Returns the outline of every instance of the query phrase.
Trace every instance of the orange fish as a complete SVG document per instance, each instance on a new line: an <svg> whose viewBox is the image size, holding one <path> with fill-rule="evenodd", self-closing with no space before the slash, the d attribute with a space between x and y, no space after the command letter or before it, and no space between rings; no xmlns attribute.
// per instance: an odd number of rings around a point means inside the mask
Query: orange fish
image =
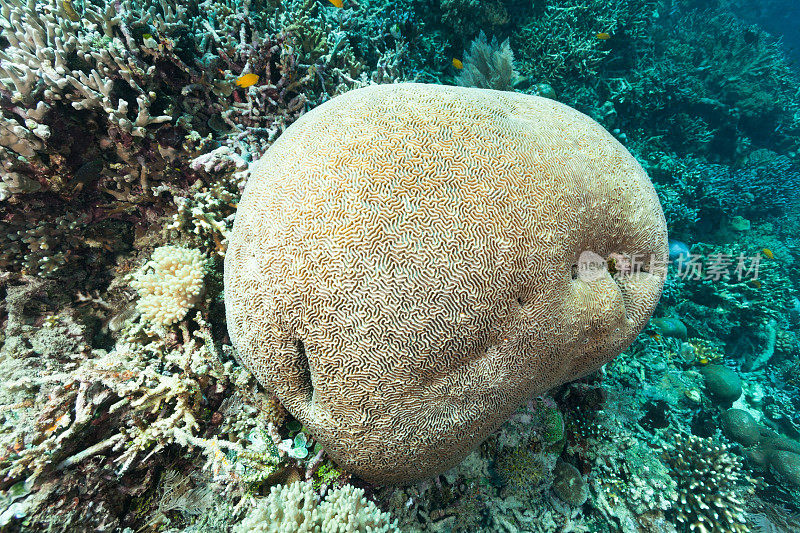
<svg viewBox="0 0 800 533"><path fill-rule="evenodd" d="M259 81L259 76L253 73L249 73L241 76L236 80L236 85L240 87L245 88L249 87L255 84Z"/></svg>
<svg viewBox="0 0 800 533"><path fill-rule="evenodd" d="M453 58L452 60L452 64L455 68L459 70L463 69L463 63L459 59Z"/></svg>
<svg viewBox="0 0 800 533"><path fill-rule="evenodd" d="M775 258L773 252L768 248L764 248L762 251L762 252L767 259L774 260Z"/></svg>
<svg viewBox="0 0 800 533"><path fill-rule="evenodd" d="M596 34L596 38L600 40L609 40L611 37L612 36L608 33L605 32L601 32Z"/></svg>
<svg viewBox="0 0 800 533"><path fill-rule="evenodd" d="M343 7L343 0L329 0L331 4L340 9Z"/></svg>
<svg viewBox="0 0 800 533"><path fill-rule="evenodd" d="M658 333L652 332L648 332L647 335L651 338L657 341L661 339L661 337Z"/></svg>

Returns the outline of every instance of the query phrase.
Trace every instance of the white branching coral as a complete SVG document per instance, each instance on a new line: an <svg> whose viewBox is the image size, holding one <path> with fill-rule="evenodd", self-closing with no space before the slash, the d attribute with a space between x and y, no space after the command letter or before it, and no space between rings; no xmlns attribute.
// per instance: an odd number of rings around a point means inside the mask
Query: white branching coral
<svg viewBox="0 0 800 533"><path fill-rule="evenodd" d="M239 197L238 188L238 179L242 179L243 172L222 180L212 187L205 187L189 196L173 196L178 210L173 216L173 222L167 226L167 230L177 230L189 233L196 239L200 239L201 246L220 256L224 256L224 252L227 247L228 238L235 216L236 203Z"/></svg>
<svg viewBox="0 0 800 533"><path fill-rule="evenodd" d="M151 258L134 276L131 286L139 292L140 297L137 307L145 320L163 326L171 325L183 319L188 311L199 301L202 294L206 260L200 251L176 246L163 246L154 250Z"/></svg>
<svg viewBox="0 0 800 533"><path fill-rule="evenodd" d="M43 1L12 2L1 0L0 5L0 27L10 44L0 53L0 85L10 93L14 102L33 100L42 90L46 101L69 100L75 109L102 109L120 130L135 136L144 137L146 125L171 121L170 115L150 116L149 109L156 96L155 92L143 90L136 78L137 66L132 55L120 38L114 35L114 27L120 25L121 17L114 14L114 5L109 3L101 7L86 5L80 20L74 21L62 14L60 5L53 0ZM34 116L23 108L15 109L36 137L47 138L49 130L38 122L49 104L39 102ZM137 96L134 100L126 100L112 93L116 76L121 76ZM30 148L36 149L35 142L21 126L15 130L19 139L31 140L25 145L5 145L16 150L18 146L33 155ZM88 65L85 70L71 70L72 62ZM129 110L137 116L133 121L129 117ZM14 137L9 137L6 141L13 141Z"/></svg>
<svg viewBox="0 0 800 533"><path fill-rule="evenodd" d="M712 439L680 435L676 435L672 445L665 447L663 458L677 483L678 497L675 507L677 521L692 531L702 533L720 532L735 533L748 531L743 504L745 496L753 490L752 480L743 472L741 461L734 455L729 452L726 446L714 444Z"/></svg>
<svg viewBox="0 0 800 533"><path fill-rule="evenodd" d="M323 533L332 533L356 531L381 532L399 531L396 524L392 519L390 514L382 512L376 505L365 497L364 490L350 485L345 485L344 487L333 490L320 505L319 510L322 522L321 527Z"/></svg>
<svg viewBox="0 0 800 533"><path fill-rule="evenodd" d="M272 487L269 495L261 501L234 530L237 533L285 533L306 532L341 533L350 532L390 532L399 531L390 514L382 512L376 505L364 497L364 491L349 485L333 490L322 502L310 482L297 482L292 484Z"/></svg>

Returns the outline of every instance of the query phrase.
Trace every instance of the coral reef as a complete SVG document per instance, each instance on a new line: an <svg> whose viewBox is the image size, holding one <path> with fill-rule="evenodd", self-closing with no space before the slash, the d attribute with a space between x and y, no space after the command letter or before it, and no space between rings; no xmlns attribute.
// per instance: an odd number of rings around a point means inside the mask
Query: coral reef
<svg viewBox="0 0 800 533"><path fill-rule="evenodd" d="M743 471L741 462L726 450L725 446L715 445L710 440L692 436L677 436L673 445L665 450L665 461L676 479L678 495L677 505L675 509L677 520L692 530L709 532L716 531L744 532L748 530L743 505L743 498L747 490L752 490L752 486L748 487L749 480Z"/></svg>
<svg viewBox="0 0 800 533"><path fill-rule="evenodd" d="M512 41L515 49L519 51L519 64L522 74L553 85L559 92L574 80L592 79L608 64L621 66L647 36L647 31L654 17L655 2L651 0L619 0L603 3L569 0L558 2L538 2L542 7L525 20L513 34ZM610 37L606 40L599 38L597 34L605 34Z"/></svg>
<svg viewBox="0 0 800 533"><path fill-rule="evenodd" d="M773 220L800 211L800 169L785 156L767 155L764 159L753 161L743 167L733 168L721 165L706 165L697 167L697 171L704 174L708 190L713 190L713 195L723 213L731 217L735 215L747 218L768 217ZM713 209L713 204L705 208ZM740 230L750 229L746 227Z"/></svg>
<svg viewBox="0 0 800 533"><path fill-rule="evenodd" d="M205 273L205 260L201 252L197 250L172 246L163 246L154 250L151 259L135 275L130 285L140 293L137 307L143 319L159 326L168 326L182 320L190 309L200 301Z"/></svg>
<svg viewBox="0 0 800 533"><path fill-rule="evenodd" d="M211 0L174 4L161 0L0 0L0 375L0 529L12 531L155 531L189 533L298 527L270 519L305 506L315 518L305 524L315 530L584 532L795 531L800 527L800 217L800 114L794 33L778 34L798 7L787 0L616 0L606 1L345 0L341 8L322 0ZM652 179L675 246L656 317L626 351L596 372L527 402L458 465L438 476L396 488L369 484L327 455L321 442L245 369L227 334L222 271L240 198L251 176L250 167L302 114L353 88L409 81L497 88L559 100L594 118L630 150ZM352 153L356 137L337 124L321 140L320 154ZM475 143L469 153L498 160L485 144ZM497 265L505 240L485 244ZM436 433L409 420L413 433L435 440ZM417 145L426 137L418 132L397 141ZM472 185L490 196L482 175ZM425 234L411 240L430 247ZM303 344L310 361L314 346Z"/></svg>
<svg viewBox="0 0 800 533"><path fill-rule="evenodd" d="M342 32L332 32L317 7L297 1L277 8L265 2L230 3L212 0L171 9L156 1L79 3L70 17L61 1L29 0L25 2L3 2L0 21L7 44L0 56L2 175L0 194L6 210L0 222L0 263L9 270L54 276L66 266L81 268L81 259L88 256L85 265L109 263L109 255L130 250L135 231L140 233L158 217L173 210L171 198L191 198L198 189L215 186L209 176L233 165L239 168L262 153L273 139L309 106L368 81L372 75L355 58ZM246 89L236 88L235 77L245 71L258 73L262 82ZM383 81L392 81L389 69L396 51L387 50L380 76Z"/></svg>

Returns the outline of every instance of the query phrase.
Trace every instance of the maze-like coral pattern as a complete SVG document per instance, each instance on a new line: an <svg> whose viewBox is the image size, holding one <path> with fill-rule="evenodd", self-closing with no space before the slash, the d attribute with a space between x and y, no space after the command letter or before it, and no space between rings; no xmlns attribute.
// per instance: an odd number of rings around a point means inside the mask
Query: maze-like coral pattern
<svg viewBox="0 0 800 533"><path fill-rule="evenodd" d="M255 166L239 207L225 262L226 310L231 337L248 367L321 442L337 463L374 482L403 482L432 475L455 465L529 396L593 371L625 349L645 323L660 295L663 273L640 272L616 280L605 270L595 277L573 276L580 253L666 255L666 228L662 211L646 173L621 144L590 118L552 100L516 93L421 84L400 84L365 87L338 97L306 114L286 131Z"/></svg>

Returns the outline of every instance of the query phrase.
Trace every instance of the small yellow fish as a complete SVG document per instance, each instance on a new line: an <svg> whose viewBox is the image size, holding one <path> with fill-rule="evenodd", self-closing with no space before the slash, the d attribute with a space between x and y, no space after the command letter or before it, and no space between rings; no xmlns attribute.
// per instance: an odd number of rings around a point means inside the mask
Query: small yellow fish
<svg viewBox="0 0 800 533"><path fill-rule="evenodd" d="M343 6L343 0L329 0L330 3L336 7L341 9Z"/></svg>
<svg viewBox="0 0 800 533"><path fill-rule="evenodd" d="M75 10L73 5L72 0L62 0L61 4L63 9L67 16L72 22L76 22L80 21L80 16Z"/></svg>
<svg viewBox="0 0 800 533"><path fill-rule="evenodd" d="M756 280L751 280L747 283L753 287L759 289L762 287L762 283Z"/></svg>
<svg viewBox="0 0 800 533"><path fill-rule="evenodd" d="M764 248L762 251L762 252L767 259L774 260L775 258L773 252L768 248Z"/></svg>
<svg viewBox="0 0 800 533"><path fill-rule="evenodd" d="M452 64L455 68L459 70L463 69L463 63L459 59L455 58L452 59Z"/></svg>
<svg viewBox="0 0 800 533"><path fill-rule="evenodd" d="M259 76L253 73L249 73L241 76L236 80L236 85L243 88L246 88L256 84L259 80Z"/></svg>
<svg viewBox="0 0 800 533"><path fill-rule="evenodd" d="M612 36L608 33L605 32L601 32L596 34L596 38L600 40L609 40L611 37Z"/></svg>

